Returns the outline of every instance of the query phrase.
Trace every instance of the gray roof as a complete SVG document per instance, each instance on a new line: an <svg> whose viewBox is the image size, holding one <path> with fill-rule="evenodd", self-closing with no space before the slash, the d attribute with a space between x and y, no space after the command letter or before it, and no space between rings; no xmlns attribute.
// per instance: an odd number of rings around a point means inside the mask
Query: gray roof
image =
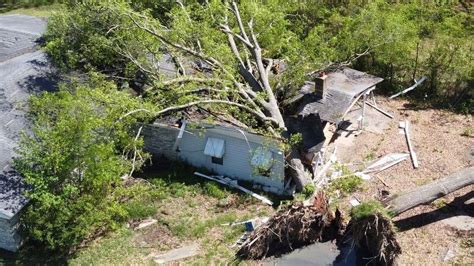
<svg viewBox="0 0 474 266"><path fill-rule="evenodd" d="M333 72L327 74L326 83L326 96L323 100L314 94L314 82L306 82L304 86L300 89L300 95L294 98L298 100L302 99L303 100L298 110L298 114L304 116L311 114L319 114L321 120L328 121L332 123L339 123L343 118L343 116L349 108L356 97L382 81L384 79L362 72L348 68L343 68L343 69Z"/></svg>
<svg viewBox="0 0 474 266"><path fill-rule="evenodd" d="M326 86L327 90L332 91L337 91L354 97L360 94L364 91L370 88L383 81L383 78L378 77L359 71L349 68L344 68L337 71L332 72L327 74L326 82Z"/></svg>
<svg viewBox="0 0 474 266"><path fill-rule="evenodd" d="M23 182L21 177L14 171L5 171L2 173L0 173L0 218L10 219L14 216L27 204L28 200L23 194L26 188Z"/></svg>
<svg viewBox="0 0 474 266"><path fill-rule="evenodd" d="M20 176L14 172L11 166L20 133L28 128L28 123L24 115L26 104L29 94L49 87L53 84L50 78L49 65L44 54L35 47L36 41L45 28L46 22L41 19L20 15L0 16L0 142L0 218L12 218L28 201L22 194L24 187Z"/></svg>

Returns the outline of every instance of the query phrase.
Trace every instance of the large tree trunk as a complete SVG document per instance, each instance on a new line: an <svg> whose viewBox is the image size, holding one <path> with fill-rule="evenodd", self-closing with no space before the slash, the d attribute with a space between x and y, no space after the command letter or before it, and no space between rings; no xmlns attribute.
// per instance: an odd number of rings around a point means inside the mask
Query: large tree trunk
<svg viewBox="0 0 474 266"><path fill-rule="evenodd" d="M304 188L307 184L311 183L311 178L305 170L305 168L302 162L298 151L294 150L290 153L288 161L288 166L287 170L288 174L292 179L294 184L295 184L295 188L296 192L302 192Z"/></svg>
<svg viewBox="0 0 474 266"><path fill-rule="evenodd" d="M396 215L406 211L417 206L431 202L450 193L467 186L474 184L474 167L470 167L462 170L451 175L428 184L416 188L410 191L388 199L385 203L389 210L393 212Z"/></svg>

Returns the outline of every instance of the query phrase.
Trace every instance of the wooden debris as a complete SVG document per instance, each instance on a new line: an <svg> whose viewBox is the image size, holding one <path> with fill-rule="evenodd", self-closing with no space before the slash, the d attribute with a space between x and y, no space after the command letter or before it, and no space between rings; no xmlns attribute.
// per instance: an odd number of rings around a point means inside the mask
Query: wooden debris
<svg viewBox="0 0 474 266"><path fill-rule="evenodd" d="M157 220L155 219L147 219L143 221L138 224L135 228L135 230L137 230L147 227L156 223L157 223Z"/></svg>
<svg viewBox="0 0 474 266"><path fill-rule="evenodd" d="M269 205L273 205L273 202L271 201L267 198L263 196L257 194L237 184L237 181L233 180L231 181L222 179L222 178L215 176L212 177L198 172L195 172L194 174L217 182L226 185L240 190L252 196Z"/></svg>
<svg viewBox="0 0 474 266"><path fill-rule="evenodd" d="M413 165L415 169L419 167L418 163L417 156L413 148L413 146L411 142L409 130L409 121L407 120L406 119L404 123L400 123L400 127L404 129L407 143L410 154L412 161Z"/></svg>
<svg viewBox="0 0 474 266"><path fill-rule="evenodd" d="M424 75L420 80L416 81L416 83L410 87L404 90L389 97L389 99L393 99L410 91L414 89L427 79L426 75L425 77Z"/></svg>
<svg viewBox="0 0 474 266"><path fill-rule="evenodd" d="M408 154L404 153L391 153L393 154L388 154L384 156L378 160L367 167L363 172L364 173L379 172L387 169L403 161L408 158Z"/></svg>
<svg viewBox="0 0 474 266"><path fill-rule="evenodd" d="M394 117L393 115L383 110L369 102L365 102L366 104L370 106L376 110L380 112L388 117L393 119Z"/></svg>

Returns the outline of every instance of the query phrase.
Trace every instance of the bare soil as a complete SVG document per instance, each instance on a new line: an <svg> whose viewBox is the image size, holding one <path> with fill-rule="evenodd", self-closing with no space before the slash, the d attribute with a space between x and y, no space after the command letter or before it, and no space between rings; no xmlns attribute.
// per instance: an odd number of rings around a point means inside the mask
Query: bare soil
<svg viewBox="0 0 474 266"><path fill-rule="evenodd" d="M352 166L354 170L361 169L370 161L390 153L408 152L405 136L399 133L398 125L400 121L410 120L410 129L411 139L419 161L419 169L414 169L410 159L406 160L395 166L376 174L371 174L372 179L366 182L364 191L354 194L359 200L380 199L382 190L388 191L392 195L406 191L474 165L474 138L464 133L474 126L474 121L471 115L456 114L445 110L427 109L420 109L405 100L395 100L377 99L378 106L394 115L383 134L376 134L365 130L357 136L342 137L336 141L338 159ZM399 259L400 264L434 265L455 263L467 264L474 263L474 248L473 243L474 231L459 231L445 224L440 220L455 215L467 215L473 217L472 203L468 205L463 203L473 196L474 186L469 186L438 200L431 204L417 207L398 216L394 221L399 228L398 239L402 248L402 253ZM448 260L443 260L449 249L454 253L454 257ZM463 200L452 201L457 197L465 196ZM343 204L348 205L347 199ZM381 179L389 186L384 185Z"/></svg>

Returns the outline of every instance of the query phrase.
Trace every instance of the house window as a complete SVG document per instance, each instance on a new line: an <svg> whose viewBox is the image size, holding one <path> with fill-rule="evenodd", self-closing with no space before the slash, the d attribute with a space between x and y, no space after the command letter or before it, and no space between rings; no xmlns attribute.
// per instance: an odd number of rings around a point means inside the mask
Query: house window
<svg viewBox="0 0 474 266"><path fill-rule="evenodd" d="M254 149L250 163L253 168L254 174L255 175L269 177L271 176L271 168L273 164L273 155L271 151L262 147L258 147L255 151Z"/></svg>
<svg viewBox="0 0 474 266"><path fill-rule="evenodd" d="M225 151L225 142L223 139L213 138L209 137L206 143L205 149L204 150L204 154L211 157L211 159L212 163L220 165L223 165L223 158Z"/></svg>
<svg viewBox="0 0 474 266"><path fill-rule="evenodd" d="M212 163L220 165L223 165L223 158L213 157L211 157Z"/></svg>

